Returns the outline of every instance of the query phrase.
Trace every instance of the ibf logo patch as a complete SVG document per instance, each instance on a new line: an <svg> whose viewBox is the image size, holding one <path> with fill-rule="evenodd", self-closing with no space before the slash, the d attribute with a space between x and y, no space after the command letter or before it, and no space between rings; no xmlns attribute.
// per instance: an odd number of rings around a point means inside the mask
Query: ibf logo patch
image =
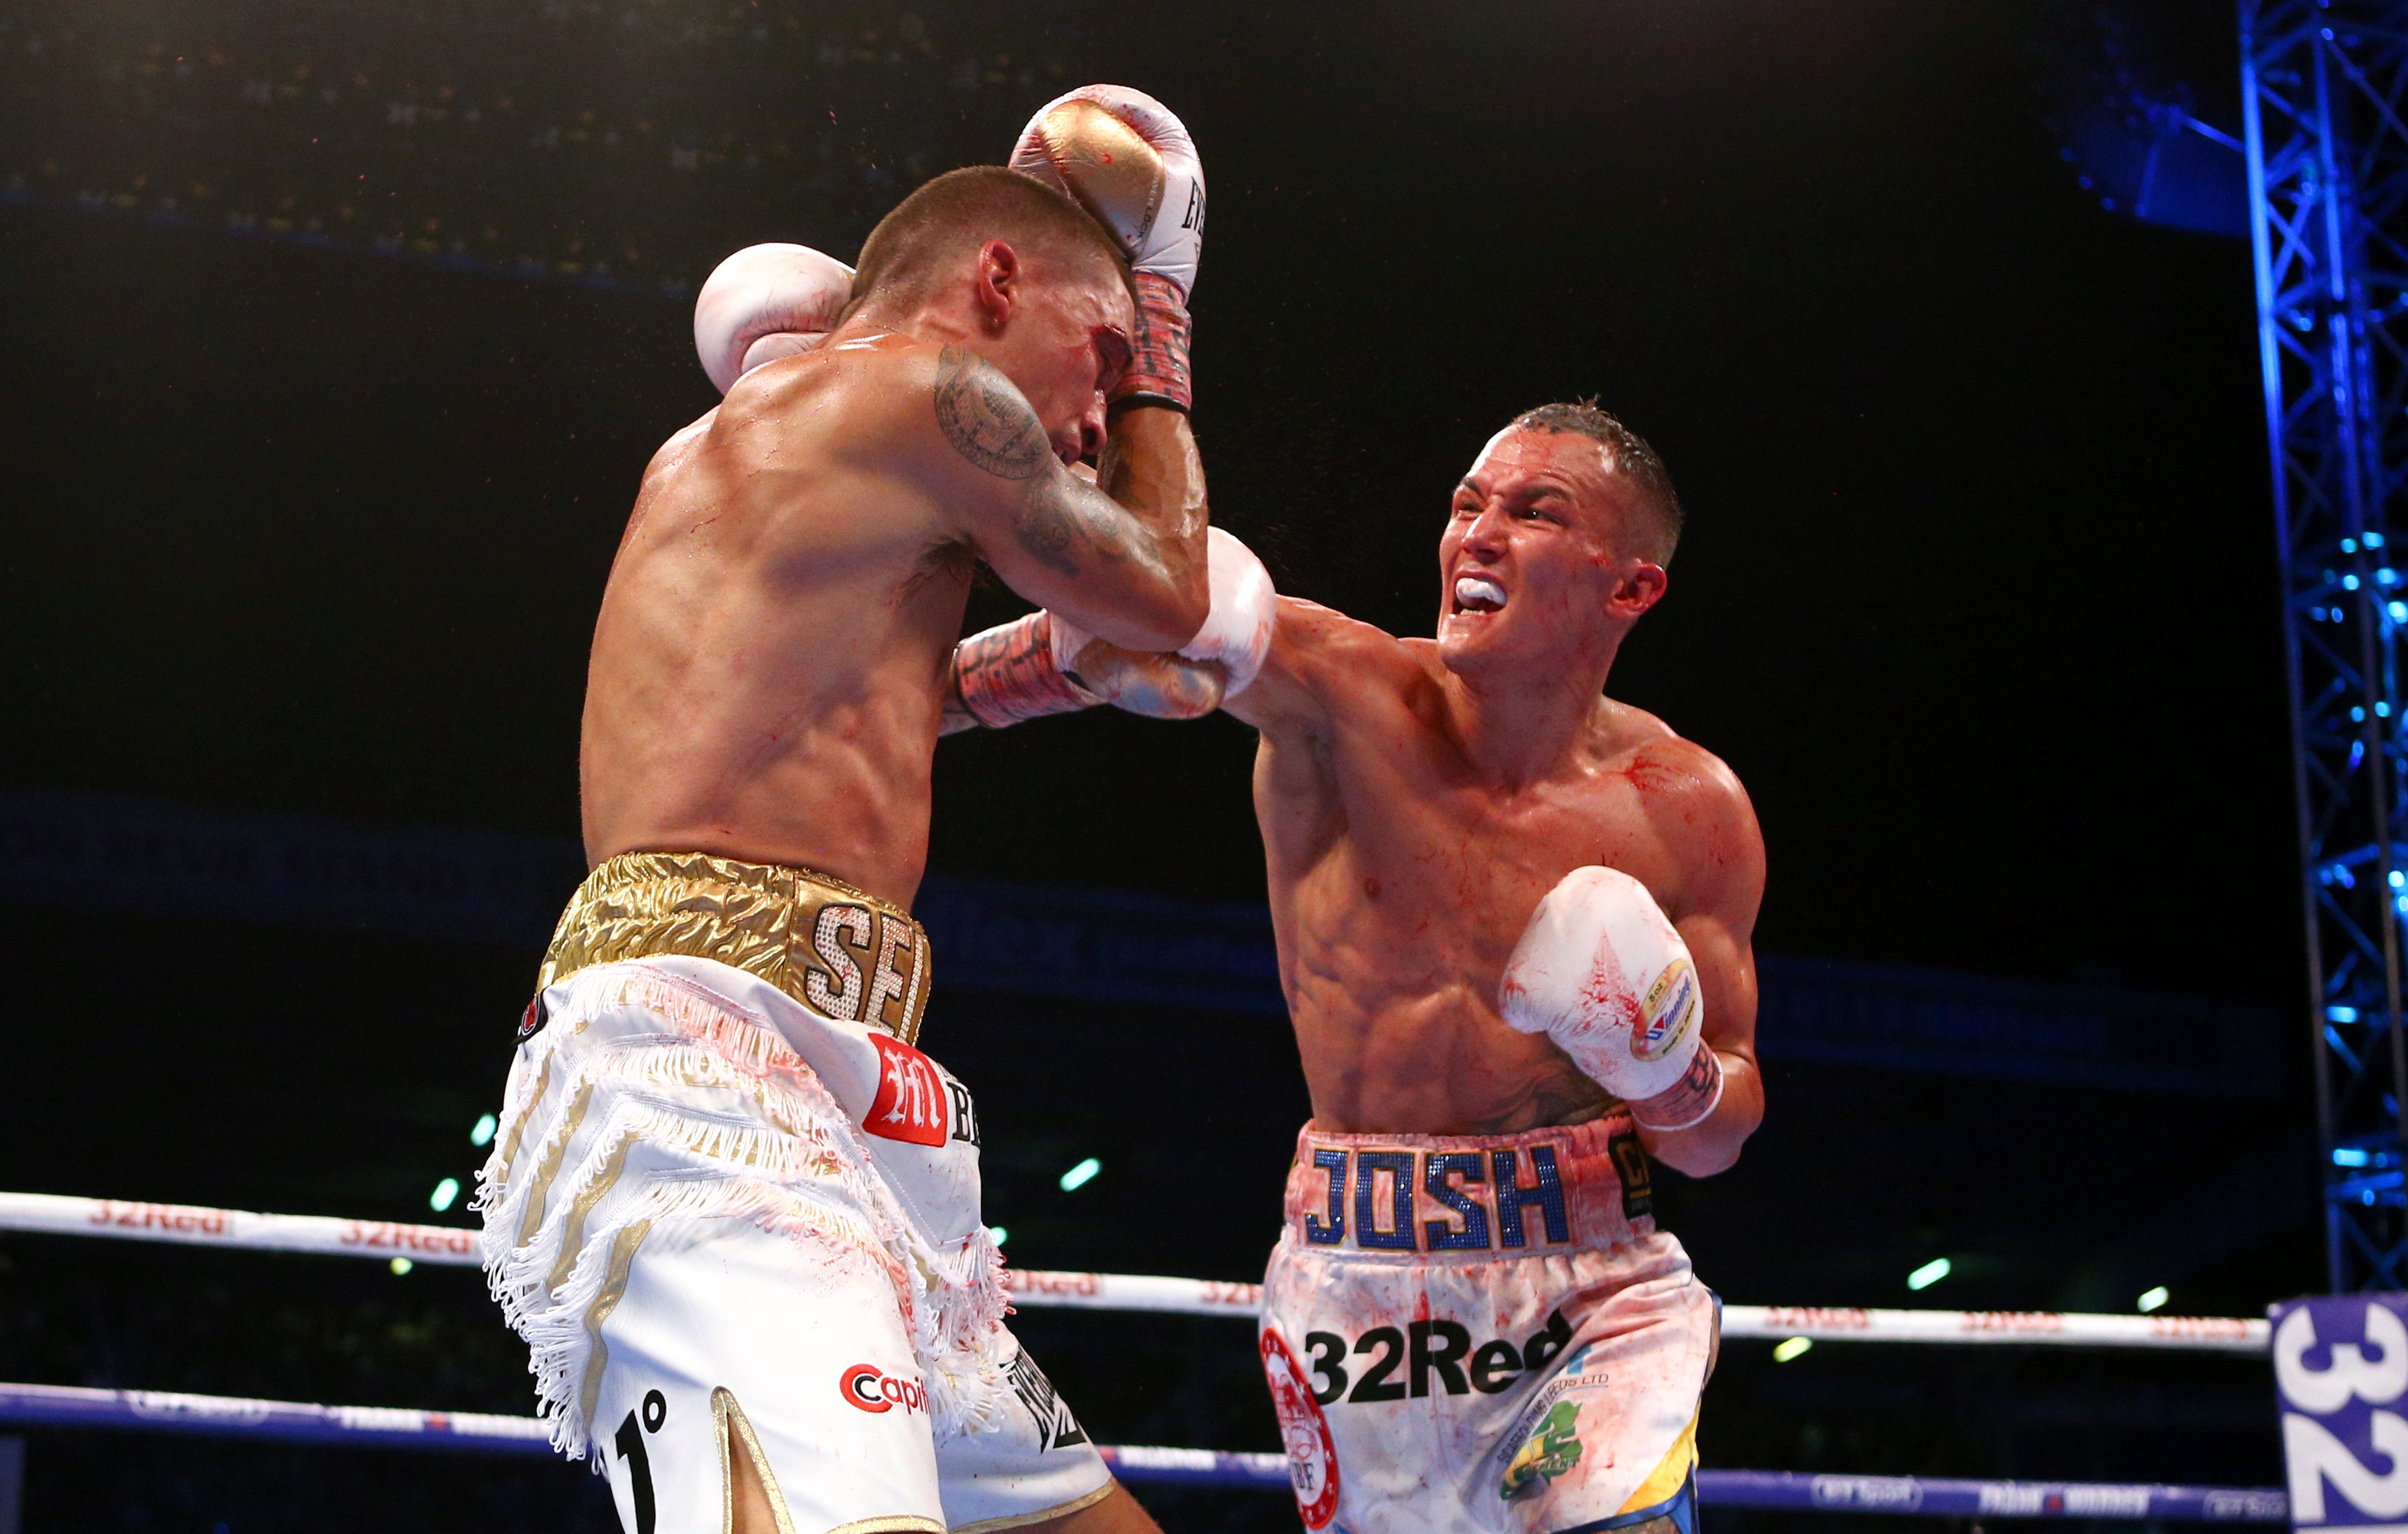
<svg viewBox="0 0 2408 1534"><path fill-rule="evenodd" d="M880 1058L880 1075L876 1094L863 1126L872 1135L928 1146L942 1146L948 1139L948 1109L951 1100L945 1080L932 1060L918 1050L879 1033L867 1035Z"/></svg>
<svg viewBox="0 0 2408 1534"><path fill-rule="evenodd" d="M1657 977L1643 1000L1641 1024L1633 1036L1632 1052L1639 1058L1649 1062L1662 1058L1688 1033L1698 1009L1698 991L1696 974L1687 959L1676 958Z"/></svg>
<svg viewBox="0 0 2408 1534"><path fill-rule="evenodd" d="M1013 1391L1031 1414L1038 1426L1040 1452L1089 1442L1087 1436L1035 1362L1023 1351L1014 1356L1006 1371Z"/></svg>
<svg viewBox="0 0 2408 1534"><path fill-rule="evenodd" d="M1334 1516L1340 1494L1340 1477L1334 1438L1320 1406L1317 1393L1276 1327L1266 1327L1259 1337L1259 1348L1288 1460L1291 1483L1302 1521L1310 1531L1326 1527Z"/></svg>

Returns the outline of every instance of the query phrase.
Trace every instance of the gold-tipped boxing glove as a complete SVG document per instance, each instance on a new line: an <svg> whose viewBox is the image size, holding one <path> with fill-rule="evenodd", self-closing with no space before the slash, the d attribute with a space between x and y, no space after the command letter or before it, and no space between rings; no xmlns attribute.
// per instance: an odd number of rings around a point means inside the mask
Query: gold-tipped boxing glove
<svg viewBox="0 0 2408 1534"><path fill-rule="evenodd" d="M1152 96L1126 87L1098 84L1070 92L1041 109L1025 128L1009 163L1068 193L1116 237L1130 259L1140 301L1132 366L1113 391L1111 403L1165 405L1185 412L1193 403L1189 359L1193 330L1186 306L1196 280L1206 207L1205 181L1193 138L1176 116Z"/></svg>
<svg viewBox="0 0 2408 1534"><path fill-rule="evenodd" d="M801 245L771 243L745 248L721 262L698 292L694 326L696 349L708 376L724 396L744 374L767 362L811 349L824 340L850 299L854 269L831 257Z"/></svg>

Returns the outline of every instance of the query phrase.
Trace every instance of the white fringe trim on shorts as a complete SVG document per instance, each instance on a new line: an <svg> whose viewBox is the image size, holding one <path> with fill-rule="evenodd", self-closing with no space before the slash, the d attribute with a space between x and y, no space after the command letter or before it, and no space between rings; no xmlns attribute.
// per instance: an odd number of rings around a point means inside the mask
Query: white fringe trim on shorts
<svg viewBox="0 0 2408 1534"><path fill-rule="evenodd" d="M630 965L601 965L569 981L566 1000L512 1068L499 1133L472 1205L483 1214L482 1251L490 1288L512 1328L529 1344L539 1405L556 1448L571 1458L587 1456L596 1332L626 1273L615 1256L622 1233L670 1221L746 1218L823 1254L831 1246L853 1253L888 1278L928 1386L932 1424L939 1440L998 1427L1009 1394L1000 1254L982 1225L964 1240L940 1246L919 1229L884 1182L858 1134L819 1079L768 1023L673 976ZM640 1009L619 1029L595 1029L620 1009Z"/></svg>

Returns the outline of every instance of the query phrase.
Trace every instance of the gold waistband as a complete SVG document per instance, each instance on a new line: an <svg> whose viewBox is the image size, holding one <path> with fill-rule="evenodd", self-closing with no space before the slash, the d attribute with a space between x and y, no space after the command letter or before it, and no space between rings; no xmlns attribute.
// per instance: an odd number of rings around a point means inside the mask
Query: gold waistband
<svg viewBox="0 0 2408 1534"><path fill-rule="evenodd" d="M881 1028L909 1044L917 1040L933 967L925 931L905 913L838 881L798 868L755 864L697 853L627 853L607 859L591 873L562 913L540 974L539 990L592 965L667 955L710 959L754 974L823 1016Z"/></svg>

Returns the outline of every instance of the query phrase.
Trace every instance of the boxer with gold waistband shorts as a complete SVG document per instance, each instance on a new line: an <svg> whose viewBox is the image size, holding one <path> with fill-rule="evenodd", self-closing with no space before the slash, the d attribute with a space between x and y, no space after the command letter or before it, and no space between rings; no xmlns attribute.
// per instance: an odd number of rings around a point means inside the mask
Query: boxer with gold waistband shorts
<svg viewBox="0 0 2408 1534"><path fill-rule="evenodd" d="M1256 664L1270 628L1268 584L1235 540L1207 537L1202 476L1187 424L1187 309L1201 227L1201 174L1183 127L1151 98L1108 88L1032 125L1060 155L1048 178L994 165L942 175L905 198L864 245L857 271L799 247L756 247L721 268L697 305L696 341L724 403L665 445L648 471L604 595L591 660L580 751L584 841L594 869L561 917L520 1042L479 1200L490 1285L523 1340L555 1444L606 1472L627 1534L766 1534L1050 1527L1093 1534L1153 1528L1005 1326L998 1253L981 1218L977 1119L968 1090L916 1046L936 966L910 908L926 860L932 760L967 597L978 564L1129 656L1175 650L1211 675Z"/></svg>
<svg viewBox="0 0 2408 1534"><path fill-rule="evenodd" d="M1307 1528L1388 1531L1693 1529L1698 1403L1715 1354L1718 1305L1650 1207L1650 1159L1701 1176L1728 1167L1761 1117L1751 935L1765 876L1761 838L1742 788L1721 760L1603 690L1622 639L1662 595L1682 515L1662 464L1643 441L1593 404L1557 404L1526 412L1491 440L1456 488L1440 547L1441 601L1436 639L1399 639L1307 602L1279 598L1275 638L1257 675L1203 666L1117 703L1173 716L1221 703L1261 731L1254 782L1283 978L1314 1106L1288 1181L1285 1227L1266 1275L1260 1345ZM1082 679L1146 663L1076 637L1078 625L1040 613L961 646L954 692L980 700L1008 658L1073 653ZM1080 703L1015 674L1018 711L968 706L948 722L996 724Z"/></svg>

